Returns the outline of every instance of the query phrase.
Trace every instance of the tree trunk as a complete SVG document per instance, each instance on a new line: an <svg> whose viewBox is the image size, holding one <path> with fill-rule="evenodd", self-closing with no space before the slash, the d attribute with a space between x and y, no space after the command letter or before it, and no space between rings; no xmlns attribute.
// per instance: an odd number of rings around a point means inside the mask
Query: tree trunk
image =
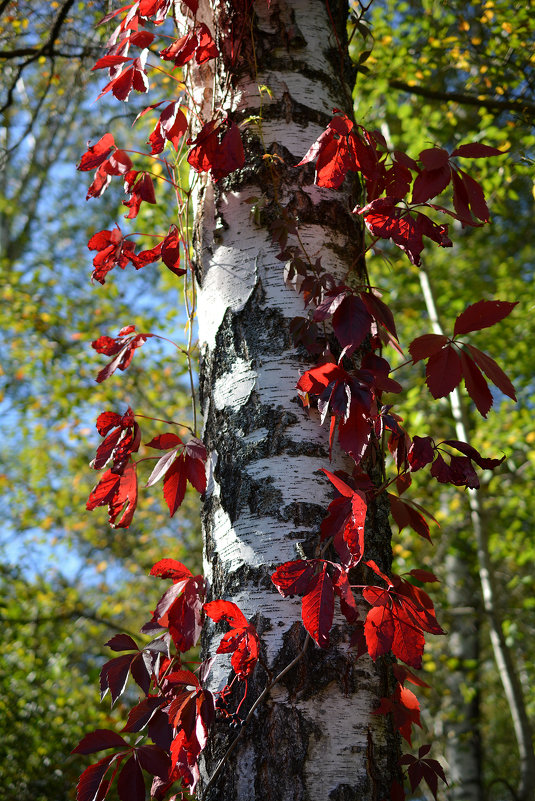
<svg viewBox="0 0 535 801"><path fill-rule="evenodd" d="M447 696L445 707L446 756L449 767L449 801L483 801L484 797L482 780L481 759L479 670L480 666L479 629L480 611L477 607L478 594L469 569L470 557L458 547L447 555L444 572L449 605L454 612L448 634L448 663L446 680Z"/></svg>
<svg viewBox="0 0 535 801"><path fill-rule="evenodd" d="M323 266L339 278L362 262L362 229L350 210L359 198L356 184L337 192L314 187L312 167L294 167L332 118L334 107L352 114L345 27L348 4L334 0L296 0L292 2L259 0L253 7L236 3L201 4L198 18L206 22L216 37L223 57L191 70L188 83L207 120L220 108L238 124L253 116L261 119L241 129L246 151L245 167L214 184L201 178L196 196L196 256L198 271L198 316L201 353L201 396L211 467L204 513L205 569L213 597L235 601L261 634L263 667L257 667L242 710L248 711L267 683L299 654L305 641L299 599L282 599L269 578L279 564L315 554L320 524L329 500L329 486L319 468L352 468L337 452L329 465L328 431L320 427L316 412L307 417L294 387L301 373L310 366L306 352L293 346L288 326L293 317L303 314L303 298L284 284L282 263L267 226L286 208L298 218L300 240L312 262L321 255ZM217 724L205 752L200 792L205 801L268 801L378 801L389 796L391 781L398 776L398 740L385 717L372 715L380 697L390 693L391 683L387 660L353 659L342 617L336 618L329 648L322 650L310 641L303 656L258 708L216 780L203 790L236 733L224 721ZM390 534L386 507L369 509L366 553L385 569L390 567ZM211 689L219 690L232 679L230 666L219 659L211 675ZM212 627L204 641L204 653L214 655L221 632ZM249 198L261 198L261 225L253 223Z"/></svg>

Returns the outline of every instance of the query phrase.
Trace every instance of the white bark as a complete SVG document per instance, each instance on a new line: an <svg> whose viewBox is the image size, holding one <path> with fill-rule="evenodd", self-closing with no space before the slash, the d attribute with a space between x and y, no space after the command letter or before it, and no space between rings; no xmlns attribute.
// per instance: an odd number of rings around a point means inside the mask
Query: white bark
<svg viewBox="0 0 535 801"><path fill-rule="evenodd" d="M261 113L263 142L249 134L245 169L212 187L203 182L197 198L198 314L202 363L201 383L206 440L211 466L205 513L205 568L213 596L235 601L262 634L263 660L276 675L295 657L304 640L299 599L282 599L269 579L278 564L314 554L321 520L332 495L320 468L328 466L328 432L303 410L295 390L296 381L310 363L292 344L288 330L290 319L303 313L303 299L283 284L283 268L267 229L253 224L246 198L265 195L269 219L279 214L262 153L281 153L286 166L278 168L278 201L301 209L300 235L311 258L321 255L325 267L340 276L356 261L362 245L359 224L341 208L353 208L349 187L339 194L312 186L312 173L294 166L329 122L332 110L345 102L335 41L324 1L266 2L255 3L255 56L259 74L252 75L250 40L243 40L244 56L230 82L222 59L211 77L205 68L191 77L194 95L201 101L205 114L222 103L235 120ZM314 645L256 711L243 739L206 795L206 801L248 801L275 798L279 801L371 801L386 796L397 769L397 742L385 718L371 714L380 697L389 693L389 673L381 659L375 666L367 656L352 662L343 621L337 619L330 650L322 651ZM390 557L385 509L378 509L376 531L367 532L376 559L388 568ZM223 722L205 753L204 785L228 744L230 735ZM215 13L205 4L201 17L224 37L227 7L216 3ZM221 689L230 679L229 661L219 657L211 675L212 689ZM268 678L261 668L250 685L251 703L259 695ZM204 647L214 654L221 633L210 632ZM273 96L260 104L259 83L269 87ZM373 741L376 764L369 764L369 731ZM207 76L213 80L214 95L204 92ZM348 464L339 454L330 469ZM340 17L341 4L332 2L333 15ZM343 24L339 25L339 39L345 37Z"/></svg>

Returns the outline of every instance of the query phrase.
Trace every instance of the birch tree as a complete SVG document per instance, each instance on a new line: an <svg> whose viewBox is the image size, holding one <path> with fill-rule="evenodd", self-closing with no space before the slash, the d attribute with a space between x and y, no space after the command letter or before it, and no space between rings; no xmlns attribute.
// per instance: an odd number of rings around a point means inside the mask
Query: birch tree
<svg viewBox="0 0 535 801"><path fill-rule="evenodd" d="M347 58L344 3L316 2L257 3L250 17L218 3L203 7L203 18L221 42L229 41L232 28L242 27L239 53L226 52L215 70L213 62L189 73L192 92L209 118L214 107L236 120L255 119L247 134L247 167L216 184L206 179L198 189L195 224L199 290L198 305L202 401L206 442L210 455L210 474L204 517L206 572L213 595L235 601L263 635L265 667L276 674L297 656L306 643L298 597L292 603L274 593L270 577L278 563L315 555L318 530L329 499L329 484L318 468L329 467L328 431L319 427L316 411L308 417L295 393L296 380L310 364L304 350L292 345L290 320L303 314L303 300L283 279L283 267L268 227L284 207L299 217L299 240L312 263L320 256L324 266L341 280L350 269L362 264L362 227L349 212L360 198L357 183L336 193L313 185L313 169L295 166L331 120L333 108L352 114L351 91L352 75ZM386 794L396 773L397 742L387 723L372 713L389 686L387 665L367 659L353 663L341 619L328 653L311 646L292 672L271 691L270 701L258 709L248 732L229 759L230 763L205 796L211 799L271 798L275 789L279 799L370 799ZM390 565L389 529L386 509L381 503L373 514L368 536L377 562L386 570ZM216 732L206 753L204 776L210 776L229 743L227 736ZM347 458L337 452L329 469L348 468ZM226 682L226 665L211 680L215 689ZM260 226L251 213L251 197L262 208ZM261 692L267 672L260 671L253 696ZM213 654L216 633L205 639L204 647Z"/></svg>

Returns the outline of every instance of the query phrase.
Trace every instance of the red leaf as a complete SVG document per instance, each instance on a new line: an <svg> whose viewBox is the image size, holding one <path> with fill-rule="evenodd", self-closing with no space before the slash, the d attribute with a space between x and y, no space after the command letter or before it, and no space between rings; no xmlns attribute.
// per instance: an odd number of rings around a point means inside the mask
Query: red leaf
<svg viewBox="0 0 535 801"><path fill-rule="evenodd" d="M445 149L437 147L422 150L418 157L426 170L437 170L447 165L449 160L449 154Z"/></svg>
<svg viewBox="0 0 535 801"><path fill-rule="evenodd" d="M390 698L382 698L380 706L374 710L374 714L392 714L394 727L399 731L402 737L411 745L412 725L415 724L421 727L420 716L420 709L418 700L412 691L398 684Z"/></svg>
<svg viewBox="0 0 535 801"><path fill-rule="evenodd" d="M440 351L429 358L426 367L426 383L432 395L436 399L447 396L460 383L462 376L461 361L457 350L452 345L448 345Z"/></svg>
<svg viewBox="0 0 535 801"><path fill-rule="evenodd" d="M388 493L390 508L394 520L398 526L400 533L406 526L410 527L421 536L431 542L429 526L423 515L407 501Z"/></svg>
<svg viewBox="0 0 535 801"><path fill-rule="evenodd" d="M118 55L107 55L97 60L91 71L99 70L97 69L107 68L121 64L133 60L129 57Z"/></svg>
<svg viewBox="0 0 535 801"><path fill-rule="evenodd" d="M149 90L149 82L145 70L145 64L148 52L147 50L143 50L140 55L133 60L132 66L117 73L98 95L98 99L111 90L113 94L118 100L127 101L132 89L138 92L145 93Z"/></svg>
<svg viewBox="0 0 535 801"><path fill-rule="evenodd" d="M185 578L191 578L192 574L190 570L179 561L172 559L161 559L151 568L150 575L153 576L157 576L164 579L171 579L176 582Z"/></svg>
<svg viewBox="0 0 535 801"><path fill-rule="evenodd" d="M249 625L246 630L243 630L243 635L240 637L231 659L231 664L236 674L240 678L245 678L251 674L258 660L258 639L255 630Z"/></svg>
<svg viewBox="0 0 535 801"><path fill-rule="evenodd" d="M187 478L195 489L201 494L205 492L207 480L206 475L206 465L207 455L205 446L199 440L192 438L187 444L185 450L185 456L186 472Z"/></svg>
<svg viewBox="0 0 535 801"><path fill-rule="evenodd" d="M90 146L88 141L88 150L82 156L80 162L76 168L81 171L88 171L99 167L107 158L115 146L114 138L111 133L106 133L95 145Z"/></svg>
<svg viewBox="0 0 535 801"><path fill-rule="evenodd" d="M359 618L359 611L353 595L348 575L345 570L340 570L336 575L334 583L334 590L340 599L340 607L342 613L350 624L355 623Z"/></svg>
<svg viewBox="0 0 535 801"><path fill-rule="evenodd" d="M245 158L239 127L228 119L218 124L215 119L205 124L196 139L192 142L187 142L193 145L187 159L196 172L211 171L212 177L216 181L244 166Z"/></svg>
<svg viewBox="0 0 535 801"><path fill-rule="evenodd" d="M249 623L239 608L234 603L220 600L215 600L204 605L204 610L209 617L216 622L223 620L227 621L231 626L231 631L223 636L216 653L232 653L231 664L238 678L245 678L251 674L258 659L258 637L255 627Z"/></svg>
<svg viewBox="0 0 535 801"><path fill-rule="evenodd" d="M150 442L146 443L146 447L151 447L156 449L165 450L176 447L182 444L182 440L174 433L167 432L153 438Z"/></svg>
<svg viewBox="0 0 535 801"><path fill-rule="evenodd" d="M335 116L326 129L311 147L296 167L316 160L316 170L315 183L320 186L338 188L342 183L348 170L356 170L357 166L353 150L349 142L348 137L354 125L345 114L341 116Z"/></svg>
<svg viewBox="0 0 535 801"><path fill-rule="evenodd" d="M115 651L129 651L133 650L137 651L139 650L137 645L133 638L126 634L121 633L115 635L104 644Z"/></svg>
<svg viewBox="0 0 535 801"><path fill-rule="evenodd" d="M111 730L105 729L97 729L83 737L77 746L71 752L72 754L76 753L81 754L89 754L104 750L111 748L129 748L128 744L121 735Z"/></svg>
<svg viewBox="0 0 535 801"><path fill-rule="evenodd" d="M364 630L369 656L375 661L378 657L388 653L391 649L395 631L395 626L391 611L388 606L380 605L372 607L369 611L365 621Z"/></svg>
<svg viewBox="0 0 535 801"><path fill-rule="evenodd" d="M451 177L451 169L447 161L442 166L432 169L423 169L414 181L412 199L413 204L423 203L430 199L435 197L441 193L449 184Z"/></svg>
<svg viewBox="0 0 535 801"><path fill-rule="evenodd" d="M458 146L451 154L451 156L465 157L470 158L481 158L499 155L503 155L504 152L494 147L479 143L468 143Z"/></svg>
<svg viewBox="0 0 535 801"><path fill-rule="evenodd" d="M103 666L100 673L100 679L101 701L105 696L109 689L113 705L125 690L128 679L131 663L136 654L126 654L108 661Z"/></svg>
<svg viewBox="0 0 535 801"><path fill-rule="evenodd" d="M412 791L414 791L424 778L436 800L437 799L438 783L439 778L447 784L446 778L442 767L436 759L423 759L429 751L431 746L427 744L420 747L418 754L418 758L410 754L403 755L399 761L399 765L408 765L408 775Z"/></svg>
<svg viewBox="0 0 535 801"><path fill-rule="evenodd" d="M124 416L114 412L103 412L97 417L96 426L98 431L101 436L104 436L113 428L121 425Z"/></svg>
<svg viewBox="0 0 535 801"><path fill-rule="evenodd" d="M164 263L172 272L178 276L184 275L187 271L179 267L180 261L180 242L181 242L178 229L174 224L170 228L168 233L162 243L162 259Z"/></svg>
<svg viewBox="0 0 535 801"><path fill-rule="evenodd" d="M308 593L314 574L314 563L302 560L298 560L284 563L278 567L271 577L272 581L275 585L283 597L298 595L303 595Z"/></svg>
<svg viewBox="0 0 535 801"><path fill-rule="evenodd" d="M164 702L162 698L156 697L149 697L144 699L130 710L126 724L121 731L127 732L139 732L147 725Z"/></svg>
<svg viewBox="0 0 535 801"><path fill-rule="evenodd" d="M352 295L347 295L335 311L332 319L332 323L335 334L343 350L344 355L349 356L361 345L365 338L369 333L372 319L361 299Z"/></svg>
<svg viewBox="0 0 535 801"><path fill-rule="evenodd" d="M169 632L178 650L184 653L196 645L202 629L202 606L204 594L204 581L201 576L196 576L185 583L184 592L179 599L172 604L167 614ZM164 621L159 619L160 624L164 626Z"/></svg>
<svg viewBox="0 0 535 801"><path fill-rule="evenodd" d="M490 213L485 199L483 190L480 184L463 171L459 169L458 174L465 190L472 214L481 221L485 222L489 222Z"/></svg>
<svg viewBox="0 0 535 801"><path fill-rule="evenodd" d="M153 131L150 136L149 141L152 145L152 155L158 154L163 150L166 140L171 142L175 150L178 151L179 141L186 132L188 125L187 120L183 112L179 106L180 101L174 101L166 106L161 113L158 121Z"/></svg>
<svg viewBox="0 0 535 801"><path fill-rule="evenodd" d="M385 239L391 239L399 248L403 250L414 265L419 266L421 261L420 255L424 247L423 236L430 238L442 247L451 247L452 243L448 236L448 226L435 224L429 217L414 209L396 206L396 200L388 197L376 199L364 207L354 209L355 212L363 216L366 226L373 236Z"/></svg>
<svg viewBox="0 0 535 801"><path fill-rule="evenodd" d="M98 352L116 356L97 374L96 383L101 383L112 375L118 369L124 371L130 364L132 360L136 349L142 346L153 335L149 333L145 334L137 333L139 334L125 335L120 332L118 336L113 338L102 336L90 344ZM122 331L136 330L134 325L126 329L122 329Z"/></svg>
<svg viewBox="0 0 535 801"><path fill-rule="evenodd" d="M324 564L322 572L317 575L312 579L309 591L303 598L302 605L302 618L306 630L319 646L325 648L329 645L329 632L332 625L334 613L334 591L332 581Z"/></svg>
<svg viewBox="0 0 535 801"><path fill-rule="evenodd" d="M474 360L492 382L505 394L510 397L515 401L517 400L514 387L508 377L493 359L486 354L470 344L465 345Z"/></svg>
<svg viewBox="0 0 535 801"><path fill-rule="evenodd" d="M154 745L148 744L136 748L136 753L140 766L151 775L160 777L162 779L167 779L171 766L170 755L164 750Z"/></svg>
<svg viewBox="0 0 535 801"><path fill-rule="evenodd" d="M113 473L111 469L107 470L102 477L98 485L91 491L86 507L89 511L99 506L108 505L109 521L112 527L127 528L131 523L137 503L137 485L136 464L132 462L126 466L122 475Z"/></svg>
<svg viewBox="0 0 535 801"><path fill-rule="evenodd" d="M409 346L409 352L411 355L414 364L421 360L429 357L439 352L449 339L445 335L435 334L426 334L414 339Z"/></svg>
<svg viewBox="0 0 535 801"><path fill-rule="evenodd" d="M356 491L350 487L341 479L337 476L326 469L322 467L322 470L330 481L335 487L343 496L348 498L352 498Z"/></svg>
<svg viewBox="0 0 535 801"><path fill-rule="evenodd" d="M136 217L139 211L140 205L144 201L150 204L156 204L153 182L151 177L147 173L143 173L131 188L127 188L127 192L131 194L131 198L127 201L123 201L123 205L127 206L131 210L124 216L128 219L132 219Z"/></svg>
<svg viewBox="0 0 535 801"><path fill-rule="evenodd" d="M129 257L135 246L133 242L127 241L123 236L119 226L112 230L105 230L98 232L91 237L88 243L88 249L98 251L93 260L94 270L90 280L95 280L104 285L107 273L117 265L123 270L130 260Z"/></svg>
<svg viewBox="0 0 535 801"><path fill-rule="evenodd" d="M216 58L219 54L218 49L206 24L200 23L197 30L197 35L198 43L195 54L195 59L198 64L204 63L212 58Z"/></svg>
<svg viewBox="0 0 535 801"><path fill-rule="evenodd" d="M184 456L182 453L171 465L167 471L164 480L164 497L170 512L170 517L174 517L173 516L181 504L184 498L187 480L184 461Z"/></svg>
<svg viewBox="0 0 535 801"><path fill-rule="evenodd" d="M139 31L139 32L131 34L129 38L130 43L142 49L147 48L153 41L156 36L148 31Z"/></svg>
<svg viewBox="0 0 535 801"><path fill-rule="evenodd" d="M480 454L474 447L464 442L457 440L446 440L441 444L445 444L456 449L475 462L480 467L483 469L493 469L498 466L504 461L505 457L500 459L484 458Z"/></svg>
<svg viewBox="0 0 535 801"><path fill-rule="evenodd" d="M415 568L408 573L419 581L423 583L432 583L440 581L432 572L425 570Z"/></svg>
<svg viewBox="0 0 535 801"><path fill-rule="evenodd" d="M428 688L430 685L425 682L424 680L417 676L404 665L397 663L392 666L393 673L397 680L403 685L406 680L414 684L414 685Z"/></svg>
<svg viewBox="0 0 535 801"><path fill-rule="evenodd" d="M355 563L359 562L362 558L364 553L364 528L367 511L366 499L364 493L357 490L354 494L351 501L351 516L346 525L344 532L344 538L350 552L355 559Z"/></svg>
<svg viewBox="0 0 535 801"><path fill-rule="evenodd" d="M112 473L111 469L105 472L99 482L91 492L86 505L86 508L89 512L97 507L111 503L113 498L117 491L121 478L120 474Z"/></svg>
<svg viewBox="0 0 535 801"><path fill-rule="evenodd" d="M131 756L124 764L118 777L117 788L118 794L121 801L145 801L145 785L141 769L135 757Z"/></svg>
<svg viewBox="0 0 535 801"><path fill-rule="evenodd" d="M137 481L136 464L132 461L126 467L120 479L119 485L115 494L109 504L109 519L110 525L114 528L128 528L132 520L137 504Z"/></svg>
<svg viewBox="0 0 535 801"><path fill-rule="evenodd" d="M424 649L425 641L423 632L415 624L414 616L412 616L408 613L407 606L400 603L396 603L392 613L395 619L395 628L394 637L392 645L392 654L413 668L420 669L422 665L422 654Z"/></svg>
<svg viewBox="0 0 535 801"><path fill-rule="evenodd" d="M467 307L456 319L454 330L454 336L462 335L474 331L483 329L494 325L502 320L509 315L518 302L493 301L481 300Z"/></svg>
<svg viewBox="0 0 535 801"><path fill-rule="evenodd" d="M432 462L435 456L435 450L432 438L428 436L424 437L420 437L416 435L414 438L408 453L408 459L412 472L415 472L421 469L428 464Z"/></svg>
<svg viewBox="0 0 535 801"><path fill-rule="evenodd" d="M247 620L237 605L232 602L221 600L217 600L204 604L203 608L206 614L215 622L219 622L223 620L227 622L234 628L244 627L249 625Z"/></svg>
<svg viewBox="0 0 535 801"><path fill-rule="evenodd" d="M164 476L169 473L171 467L177 459L177 449L175 448L161 456L159 460L156 463L146 483L146 487L152 486L160 480Z"/></svg>
<svg viewBox="0 0 535 801"><path fill-rule="evenodd" d="M388 332L398 339L394 318L391 309L378 297L372 292L361 292L360 296L368 311L376 321L385 327Z"/></svg>
<svg viewBox="0 0 535 801"><path fill-rule="evenodd" d="M493 398L486 381L481 372L470 356L462 349L459 354L460 356L463 375L467 392L470 397L474 402L476 407L483 417L486 417L493 404Z"/></svg>
<svg viewBox="0 0 535 801"><path fill-rule="evenodd" d="M177 39L170 45L159 53L160 57L165 60L173 61L176 66L183 66L194 57L196 48L198 44L197 36L193 28L184 36Z"/></svg>
<svg viewBox="0 0 535 801"><path fill-rule="evenodd" d="M157 25L162 24L165 19L171 6L172 0L140 0L138 11L141 17L152 18L153 23ZM190 7L190 3L186 2L186 6Z"/></svg>
<svg viewBox="0 0 535 801"><path fill-rule="evenodd" d="M105 796L104 788L107 788L107 782L104 781L104 777L113 761L117 760L117 755L111 755L104 758L97 763L88 767L81 775L77 785L77 801L101 801Z"/></svg>

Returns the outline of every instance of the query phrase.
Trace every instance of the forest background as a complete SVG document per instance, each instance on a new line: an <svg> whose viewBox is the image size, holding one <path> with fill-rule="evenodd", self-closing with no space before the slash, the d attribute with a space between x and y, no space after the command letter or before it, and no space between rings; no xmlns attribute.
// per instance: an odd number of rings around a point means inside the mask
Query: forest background
<svg viewBox="0 0 535 801"><path fill-rule="evenodd" d="M117 381L126 402L149 409L155 417L188 416L187 367L169 348L150 343L138 364L102 385L94 383L100 363L89 345L100 334L116 335L118 319L175 338L183 336L185 321L176 281L150 265L137 275L134 289L122 272L104 290L90 285L91 257L86 245L89 236L119 217L120 193L109 191L97 205L85 204L84 189L74 168L90 137L94 140L110 125L130 127L144 100L132 98L127 109L95 100L102 83L89 72L106 32L93 25L108 9L108 2L5 1L0 3L0 60L3 66L0 137L0 298L3 326L0 399L4 435L0 444L0 479L3 526L0 536L0 783L7 797L30 801L71 800L81 764L67 754L89 728L116 726L122 711L98 702L98 671L109 655L101 644L117 631L138 631L141 610L156 602L158 590L146 575L154 561L166 555L200 567L200 535L195 497L188 498L186 514L170 521L164 504L155 496L145 499L130 529L110 530L103 509L89 515L84 507L95 477L88 468L97 437L92 424L99 410L113 407ZM483 475L481 495L484 524L499 591L498 608L532 722L535 714L535 598L533 590L535 480L533 270L535 250L533 227L535 141L532 125L535 108L535 25L531 3L419 0L397 3L375 0L365 6L352 2L348 21L356 65L355 111L357 122L380 129L388 142L414 156L426 146L481 141L508 151L506 158L477 163L492 215L490 227L458 232L454 251L430 250L424 264L440 319L448 324L475 298L520 301L512 316L479 336L478 344L505 366L517 389L518 404L514 407L497 396L487 422L466 407L471 442L483 452L508 457L497 472ZM479 731L484 784L492 801L505 798L518 772L511 718L494 662L479 588L477 551L465 489L438 486L417 500L439 513L432 534L437 551L432 568L443 582L438 601L449 636L428 647L424 665L434 689L420 692L428 731L442 753L448 754L448 732ZM393 249L369 258L371 280L385 292L405 343L429 329L419 270L410 271ZM415 385L401 400L409 427L424 433L450 432L452 421L447 400L437 404ZM151 205L146 227L167 228L168 211ZM395 554L398 573L412 568L411 551L398 544ZM424 543L416 548L420 567L431 556ZM469 658L458 651L459 640L472 642Z"/></svg>

